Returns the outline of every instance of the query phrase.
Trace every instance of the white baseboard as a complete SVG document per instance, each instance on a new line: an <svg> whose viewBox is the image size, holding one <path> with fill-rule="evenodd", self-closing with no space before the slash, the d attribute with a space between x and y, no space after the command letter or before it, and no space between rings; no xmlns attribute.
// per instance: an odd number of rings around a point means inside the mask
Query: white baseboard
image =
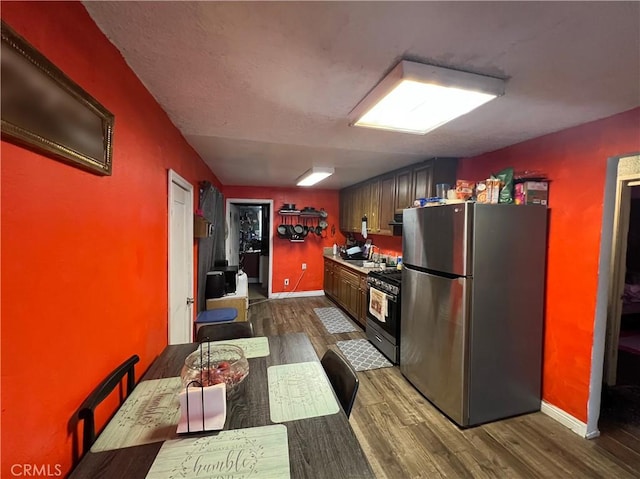
<svg viewBox="0 0 640 479"><path fill-rule="evenodd" d="M549 403L542 401L541 406L541 412L547 415L573 431L580 436L584 438L591 439L599 436L599 431L595 431L587 435L587 424L572 416L563 410Z"/></svg>
<svg viewBox="0 0 640 479"><path fill-rule="evenodd" d="M314 291L288 292L276 293L272 293L271 299L282 299L299 297L303 297L324 296L324 290L316 290Z"/></svg>

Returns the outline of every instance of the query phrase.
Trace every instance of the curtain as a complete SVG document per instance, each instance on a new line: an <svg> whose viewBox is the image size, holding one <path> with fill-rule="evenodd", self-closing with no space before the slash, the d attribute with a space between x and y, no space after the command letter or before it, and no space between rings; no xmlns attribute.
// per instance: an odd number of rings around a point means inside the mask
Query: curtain
<svg viewBox="0 0 640 479"><path fill-rule="evenodd" d="M224 207L224 197L220 191L208 182L203 182L200 186L200 193L199 208L202 214L213 226L213 232L212 236L199 239L198 258L198 301L197 306L198 312L204 311L206 307L205 293L207 272L212 270L217 261L225 261L225 255L224 246L225 240Z"/></svg>

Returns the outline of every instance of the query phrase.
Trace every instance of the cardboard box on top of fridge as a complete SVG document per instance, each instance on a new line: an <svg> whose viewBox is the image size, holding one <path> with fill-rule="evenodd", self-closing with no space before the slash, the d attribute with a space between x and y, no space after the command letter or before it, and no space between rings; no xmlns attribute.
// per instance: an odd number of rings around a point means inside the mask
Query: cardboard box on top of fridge
<svg viewBox="0 0 640 479"><path fill-rule="evenodd" d="M515 204L520 205L524 205L537 204L547 206L548 204L548 181L525 181L514 184L514 196Z"/></svg>

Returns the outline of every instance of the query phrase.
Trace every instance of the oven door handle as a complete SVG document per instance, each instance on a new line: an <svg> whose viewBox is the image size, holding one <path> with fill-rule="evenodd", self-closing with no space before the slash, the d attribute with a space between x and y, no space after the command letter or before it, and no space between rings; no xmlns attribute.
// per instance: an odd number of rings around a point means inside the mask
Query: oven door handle
<svg viewBox="0 0 640 479"><path fill-rule="evenodd" d="M379 292L383 294L387 297L387 300L395 303L396 301L397 303L397 296L386 292L379 289L374 286L368 285L370 289L374 289Z"/></svg>

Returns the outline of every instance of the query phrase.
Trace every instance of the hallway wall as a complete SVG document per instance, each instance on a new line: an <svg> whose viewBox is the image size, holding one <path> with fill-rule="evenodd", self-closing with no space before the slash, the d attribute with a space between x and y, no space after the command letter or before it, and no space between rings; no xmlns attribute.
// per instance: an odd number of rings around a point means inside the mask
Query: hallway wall
<svg viewBox="0 0 640 479"><path fill-rule="evenodd" d="M207 179L219 187L220 183L185 140L116 50L93 22L80 2L2 2L1 18L115 115L112 176L98 176L2 140L1 150L1 296L2 463L0 477L12 477L12 464L40 464L58 466L63 475L70 471L81 440L74 418L80 404L110 371L134 353L142 358L136 368L138 379L167 344L167 262L168 168L173 169L194 185L196 199L198 181ZM112 397L98 410L98 428L113 413L116 403Z"/></svg>

